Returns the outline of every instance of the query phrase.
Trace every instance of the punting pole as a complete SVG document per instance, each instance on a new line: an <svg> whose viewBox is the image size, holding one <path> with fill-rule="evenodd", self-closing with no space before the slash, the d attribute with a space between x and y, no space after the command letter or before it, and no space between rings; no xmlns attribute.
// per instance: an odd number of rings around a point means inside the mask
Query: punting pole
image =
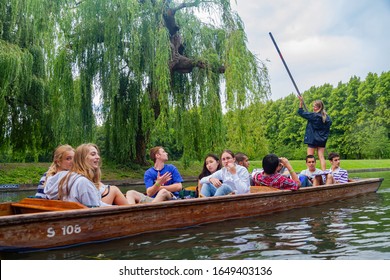
<svg viewBox="0 0 390 280"><path fill-rule="evenodd" d="M269 32L269 34L274 45L285 67L294 86L299 96L302 97L302 96L295 82L287 65L277 45L271 32ZM305 111L308 111L305 103L302 98L303 104L303 108L304 106Z"/></svg>

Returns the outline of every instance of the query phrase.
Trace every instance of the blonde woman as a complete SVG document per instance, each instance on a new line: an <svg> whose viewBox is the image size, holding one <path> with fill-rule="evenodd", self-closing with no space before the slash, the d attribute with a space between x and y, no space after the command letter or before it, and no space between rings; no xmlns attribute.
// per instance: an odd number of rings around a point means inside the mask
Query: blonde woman
<svg viewBox="0 0 390 280"><path fill-rule="evenodd" d="M101 176L100 163L101 163L98 148L95 144L88 143L90 144L83 144L78 147L75 152L72 168L68 171L62 171L51 177L49 177L44 188L45 193L49 199L55 199L78 202L89 207L97 207L111 205L102 202L99 190Z"/></svg>
<svg viewBox="0 0 390 280"><path fill-rule="evenodd" d="M53 161L47 172L44 173L40 180L35 197L40 198L47 198L44 192L44 186L46 182L48 177L53 176L59 172L63 171L70 170L73 164L74 150L72 146L68 145L59 145L55 150L53 156Z"/></svg>
<svg viewBox="0 0 390 280"><path fill-rule="evenodd" d="M326 163L324 155L325 151L326 142L327 142L332 122L329 116L326 112L323 103L320 99L313 102L313 112L307 112L303 110L303 98L299 95L300 103L298 113L300 116L308 120L305 133L304 143L308 145L307 151L307 155L314 155L316 149L319 158L322 170L326 170Z"/></svg>

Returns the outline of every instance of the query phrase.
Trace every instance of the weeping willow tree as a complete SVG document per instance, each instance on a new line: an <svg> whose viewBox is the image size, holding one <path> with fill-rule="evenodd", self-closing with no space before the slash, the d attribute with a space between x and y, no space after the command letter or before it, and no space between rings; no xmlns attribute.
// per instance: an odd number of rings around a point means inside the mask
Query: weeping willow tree
<svg viewBox="0 0 390 280"><path fill-rule="evenodd" d="M35 26L33 32L25 31L35 37L28 43L41 51L45 69L39 77L42 81L41 100L44 110L38 111L42 128L46 122L52 125L50 129L34 132L34 137L42 142L45 136L58 144L65 141L75 144L92 140L96 116L104 127L106 156L118 162L130 162L145 163L147 149L152 145L175 143L177 149L182 151L183 160L200 159L207 151L221 151L226 140L226 129L223 123L223 115L225 111L241 109L267 95L267 69L246 47L247 40L241 19L231 8L229 0L200 0L186 1L150 0L61 0L53 1L29 0L2 0L1 14L12 8L12 14L27 14L24 27ZM2 22L2 46L17 54L19 62L24 54L26 63L34 64L33 54L16 40L9 46L4 31L22 29L22 25L14 19L9 21L15 25L7 29ZM12 114L1 114L3 129L0 137L8 137L7 132L17 130L16 126L3 127ZM0 84L1 94L10 95L11 89L18 87L8 84ZM244 128L236 131L244 137L246 132ZM26 73L25 79L33 80L31 73ZM11 81L14 74L9 73L6 80ZM30 124L40 124L29 117ZM205 15L213 15L204 20ZM241 113L238 117L245 121ZM31 25L28 20L33 21L35 25Z"/></svg>
<svg viewBox="0 0 390 280"><path fill-rule="evenodd" d="M36 160L41 153L46 139L44 132L47 125L45 115L45 94L47 93L44 52L42 41L44 34L48 31L46 23L50 21L48 17L42 1L0 0L0 150L4 153L13 151L13 158L23 160L27 157Z"/></svg>
<svg viewBox="0 0 390 280"><path fill-rule="evenodd" d="M221 149L226 137L222 119L223 111L247 106L254 99L259 99L266 95L263 85L267 80L265 68L247 48L243 24L238 15L231 10L230 1L128 1L122 0L109 1L85 0L78 3L77 8L71 14L75 18L72 33L69 38L80 72L85 73L85 80L92 81L97 78L100 86L98 90L101 100L103 121L105 128L107 156L121 162L127 162L131 159L139 163L144 163L147 149L153 144L177 143L177 148L182 150L184 160L202 157L204 153ZM197 15L200 12L219 15L216 19L202 22Z"/></svg>
<svg viewBox="0 0 390 280"><path fill-rule="evenodd" d="M68 32L61 32L73 24L69 17L65 17L74 6L74 1L15 0L0 0L0 151L14 160L27 160L49 159L53 150L57 145L67 143L76 145L84 141L91 141L93 128L95 121L91 97L90 84L78 76L74 61L74 53L68 48L67 41Z"/></svg>

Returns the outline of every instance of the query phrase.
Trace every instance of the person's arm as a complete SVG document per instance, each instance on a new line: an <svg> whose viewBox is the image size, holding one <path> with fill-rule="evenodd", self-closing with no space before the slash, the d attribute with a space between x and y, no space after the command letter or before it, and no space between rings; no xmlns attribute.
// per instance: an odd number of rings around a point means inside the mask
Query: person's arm
<svg viewBox="0 0 390 280"><path fill-rule="evenodd" d="M44 192L44 187L46 182L47 176L47 172L45 172L41 178L37 187L37 191L36 192L35 197L42 198L46 198L46 196Z"/></svg>
<svg viewBox="0 0 390 280"><path fill-rule="evenodd" d="M257 186L255 185L259 186L260 184L260 180L262 177L262 173L264 172L261 169L253 171L251 177L252 175L252 180L254 185Z"/></svg>
<svg viewBox="0 0 390 280"><path fill-rule="evenodd" d="M99 191L96 187L91 181L84 177L79 177L78 179L74 181L74 185L71 189L71 193L69 195L71 199L73 195L73 198L82 204L88 207L92 207L109 206L109 204L106 204L101 201L101 196ZM75 192L72 191L75 190Z"/></svg>
<svg viewBox="0 0 390 280"><path fill-rule="evenodd" d="M291 179L297 183L299 188L301 184L299 178L297 174L293 169L287 158L281 157L280 160L282 164L286 167L291 175Z"/></svg>
<svg viewBox="0 0 390 280"><path fill-rule="evenodd" d="M303 107L303 97L300 95L298 95L299 101L300 99L299 108L302 109Z"/></svg>
<svg viewBox="0 0 390 280"><path fill-rule="evenodd" d="M340 183L344 183L348 182L348 174L347 170L340 170L339 184Z"/></svg>
<svg viewBox="0 0 390 280"><path fill-rule="evenodd" d="M175 183L168 185L163 185L159 188L161 189L165 189L171 192L179 192L182 188L182 184L181 182L179 183Z"/></svg>
<svg viewBox="0 0 390 280"><path fill-rule="evenodd" d="M211 178L211 175L207 176L206 176L201 179L200 179L199 183L202 185L206 183L209 183L209 179Z"/></svg>
<svg viewBox="0 0 390 280"><path fill-rule="evenodd" d="M157 176L157 177L154 183L150 186L146 185L147 189L146 190L146 194L151 197L153 197L157 192L163 188L163 186L161 186L173 178L170 172L167 172L160 176L160 174L158 171ZM147 179L146 177L145 182L150 181L148 177ZM169 190L167 188L165 189ZM167 187L169 186L165 186Z"/></svg>
<svg viewBox="0 0 390 280"><path fill-rule="evenodd" d="M171 171L170 170L171 176L171 180L167 180L165 184L162 184L161 188L163 188L171 192L178 192L182 190L182 184L183 180L181 176L181 175L176 167L172 165L171 167L170 165ZM167 184L167 183L172 183L168 185Z"/></svg>
<svg viewBox="0 0 390 280"><path fill-rule="evenodd" d="M241 194L248 193L250 189L250 186L249 173L245 167L243 167L238 169L236 174L234 175L233 176L233 180L236 188L238 192L238 194Z"/></svg>
<svg viewBox="0 0 390 280"><path fill-rule="evenodd" d="M222 180L222 169L219 170L208 176L204 177L200 180L200 182L202 185L206 183L211 183L215 185L211 180L213 178L215 178L219 180Z"/></svg>

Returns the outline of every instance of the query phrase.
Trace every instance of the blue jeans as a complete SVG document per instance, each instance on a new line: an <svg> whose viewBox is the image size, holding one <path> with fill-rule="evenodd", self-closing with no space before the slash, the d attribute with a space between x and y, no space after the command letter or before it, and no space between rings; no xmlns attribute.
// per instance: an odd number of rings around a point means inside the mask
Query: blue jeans
<svg viewBox="0 0 390 280"><path fill-rule="evenodd" d="M231 187L230 186L226 184L222 184L219 188L216 188L213 184L209 183L205 183L204 185L203 183L201 190L201 194L207 197L216 196L221 196L226 195L232 192L233 191Z"/></svg>
<svg viewBox="0 0 390 280"><path fill-rule="evenodd" d="M299 174L298 176L301 183L301 187L305 187L312 186L312 184L307 176Z"/></svg>

